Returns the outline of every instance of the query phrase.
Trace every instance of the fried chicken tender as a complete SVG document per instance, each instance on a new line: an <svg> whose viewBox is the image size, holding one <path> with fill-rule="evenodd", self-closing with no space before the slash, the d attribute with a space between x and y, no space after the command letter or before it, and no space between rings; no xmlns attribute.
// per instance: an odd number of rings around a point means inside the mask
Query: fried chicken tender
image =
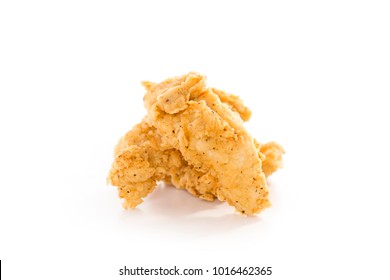
<svg viewBox="0 0 390 280"><path fill-rule="evenodd" d="M121 139L115 148L115 159L107 181L118 188L120 197L125 199L124 208L133 208L142 203L142 199L154 190L157 181L163 181L171 184L178 188L185 189L201 199L212 201L216 198L227 203L243 214L252 215L259 212L270 205L266 178L281 166L283 150L281 146L273 142L261 145L249 135L242 122L249 120L251 113L238 97L213 88L206 88L204 76L196 73L189 73L180 77L171 78L159 83L143 82L147 92L144 97L144 103L148 115Z"/></svg>

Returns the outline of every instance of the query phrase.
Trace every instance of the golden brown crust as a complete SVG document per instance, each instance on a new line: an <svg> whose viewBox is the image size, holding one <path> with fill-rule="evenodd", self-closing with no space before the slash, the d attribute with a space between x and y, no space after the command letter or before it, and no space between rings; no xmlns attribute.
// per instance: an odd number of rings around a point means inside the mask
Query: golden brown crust
<svg viewBox="0 0 390 280"><path fill-rule="evenodd" d="M241 117L243 121L248 121L250 118L252 113L251 113L250 109L245 106L242 101L239 97L231 94L228 94L223 91L214 88L210 89L218 96L221 102L226 104L230 106L232 110L240 114L240 118Z"/></svg>
<svg viewBox="0 0 390 280"><path fill-rule="evenodd" d="M247 132L243 125L243 121L248 120L251 114L239 98L216 89L206 88L205 77L196 73L190 73L183 76L169 79L157 84L149 82L143 83L147 91L143 100L148 114L142 122L136 126L121 139L115 149L115 159L108 180L113 185L118 186L120 197L125 199L124 208L134 208L153 190L157 180L171 183L178 188L186 189L192 194L206 200L212 201L216 198L233 206L241 213L249 215L257 213L270 205L266 177L280 167L283 148L274 142L263 145L258 144Z"/></svg>
<svg viewBox="0 0 390 280"><path fill-rule="evenodd" d="M265 160L263 162L263 170L265 174L267 177L282 167L282 157L285 152L281 145L278 144L274 142L270 142L260 146L260 152L265 156Z"/></svg>

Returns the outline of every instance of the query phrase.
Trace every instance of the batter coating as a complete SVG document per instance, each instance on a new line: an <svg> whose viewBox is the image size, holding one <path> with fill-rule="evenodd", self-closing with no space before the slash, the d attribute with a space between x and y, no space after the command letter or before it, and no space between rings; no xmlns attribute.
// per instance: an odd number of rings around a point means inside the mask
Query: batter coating
<svg viewBox="0 0 390 280"><path fill-rule="evenodd" d="M178 188L185 189L195 196L211 201L216 198L227 203L243 214L252 215L269 206L266 178L281 166L283 148L274 142L261 145L250 136L244 127L243 121L249 120L251 113L238 97L213 88L206 88L204 76L196 73L189 73L180 77L168 79L160 83L143 82L147 91L143 101L149 114L119 141L115 149L115 158L108 179L111 184L118 187L120 197L125 199L124 208L134 208L155 188L157 180L172 184Z"/></svg>

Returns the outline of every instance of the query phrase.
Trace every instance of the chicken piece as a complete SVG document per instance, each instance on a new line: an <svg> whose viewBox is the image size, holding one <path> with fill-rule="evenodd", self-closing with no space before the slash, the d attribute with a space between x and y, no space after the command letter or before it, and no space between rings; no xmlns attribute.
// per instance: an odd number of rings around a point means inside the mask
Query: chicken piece
<svg viewBox="0 0 390 280"><path fill-rule="evenodd" d="M254 139L255 145L259 153L259 156L262 160L262 168L267 178L269 176L282 167L282 157L285 152L282 146L275 142L270 142L262 145Z"/></svg>
<svg viewBox="0 0 390 280"><path fill-rule="evenodd" d="M282 157L285 152L282 146L277 143L273 142L269 142L260 146L260 153L262 153L265 157L264 161L263 162L263 171L267 177L269 176L282 167Z"/></svg>
<svg viewBox="0 0 390 280"><path fill-rule="evenodd" d="M144 101L148 114L143 121L121 139L115 148L115 160L108 179L112 185L118 186L120 197L125 199L124 208L134 208L155 188L156 182L162 180L179 188L186 189L192 194L206 200L212 201L216 198L222 201L226 201L240 212L247 215L252 215L269 206L267 186L265 176L270 174L280 167L283 150L276 142L260 145L247 133L243 125L243 120L249 120L251 113L238 97L227 94L219 90L205 87L205 78L194 72L183 76L169 79L157 84L149 82L142 83L147 90Z"/></svg>
<svg viewBox="0 0 390 280"><path fill-rule="evenodd" d="M125 208L133 208L142 202L143 198L153 191L156 185L156 181L164 179L165 169L157 168L161 166L166 166L172 169L180 168L182 164L180 154L172 148L160 146L159 138L155 133L155 129L149 126L144 121L136 126L123 137L119 141L115 148L115 159L108 178L109 183L118 187L120 197L125 199L123 206Z"/></svg>
<svg viewBox="0 0 390 280"><path fill-rule="evenodd" d="M141 200L154 190L157 181L163 181L167 183L171 183L179 188L187 189L192 194L206 200L213 201L216 197L205 187L201 187L214 183L213 179L197 171L184 160L178 150L173 149L168 145L163 145L162 142L163 137L157 133L155 128L149 126L144 120L120 139L115 148L115 160L112 166L108 179L109 183L118 187L120 197L125 199L123 206L125 208L134 208L144 200Z"/></svg>

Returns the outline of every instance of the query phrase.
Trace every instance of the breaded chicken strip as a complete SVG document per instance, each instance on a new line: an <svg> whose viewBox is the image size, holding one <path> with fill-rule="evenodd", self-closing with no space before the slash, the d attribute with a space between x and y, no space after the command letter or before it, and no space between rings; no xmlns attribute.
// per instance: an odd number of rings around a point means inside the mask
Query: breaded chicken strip
<svg viewBox="0 0 390 280"><path fill-rule="evenodd" d="M134 208L154 189L156 182L161 180L171 183L176 187L186 189L192 194L206 200L212 200L217 197L220 201L226 201L240 212L249 215L254 214L269 206L268 190L263 169L268 176L280 166L283 150L277 143L259 144L246 132L242 120L248 120L251 114L238 97L230 95L218 90L205 87L205 77L195 73L190 73L181 77L169 79L159 84L148 82L143 83L147 90L144 100L148 115L143 121L121 139L115 150L115 160L108 179L112 185L118 186L120 197L125 198L124 208Z"/></svg>
<svg viewBox="0 0 390 280"><path fill-rule="evenodd" d="M162 145L162 139L161 135L157 133L155 128L151 127L143 120L141 123L137 125L123 137L119 141L115 148L115 159L108 178L110 183L119 188L119 196L125 199L124 208L134 208L143 201L141 200L154 190L157 181L163 181L167 183L171 183L179 188L187 189L192 194L206 200L212 201L216 198L208 189L208 185L215 184L214 179L199 172L185 161L178 150L172 148L168 145Z"/></svg>

